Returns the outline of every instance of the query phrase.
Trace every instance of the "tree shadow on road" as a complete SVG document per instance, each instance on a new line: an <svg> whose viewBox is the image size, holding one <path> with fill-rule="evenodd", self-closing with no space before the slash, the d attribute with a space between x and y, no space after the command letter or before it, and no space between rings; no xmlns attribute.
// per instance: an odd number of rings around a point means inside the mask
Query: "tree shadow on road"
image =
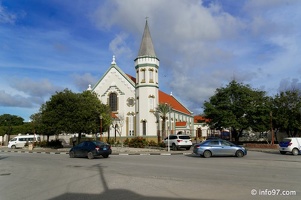
<svg viewBox="0 0 301 200"><path fill-rule="evenodd" d="M106 200L129 200L127 199L134 200L183 200L183 198L160 197L152 196L146 196L139 194L136 193L132 191L124 189L109 189L108 185L105 179L103 169L102 167L98 165L99 170L100 174L100 180L103 186L104 190L104 192L99 194L76 193L66 193L56 197L49 199L52 200L97 200L101 199ZM185 198L185 200L197 200L195 199L202 200L199 198L193 199L189 199Z"/></svg>

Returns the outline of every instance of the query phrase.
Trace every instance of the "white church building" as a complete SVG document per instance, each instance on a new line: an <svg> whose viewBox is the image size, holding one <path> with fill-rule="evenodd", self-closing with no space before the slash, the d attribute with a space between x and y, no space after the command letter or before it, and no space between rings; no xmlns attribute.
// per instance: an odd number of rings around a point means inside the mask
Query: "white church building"
<svg viewBox="0 0 301 200"><path fill-rule="evenodd" d="M163 103L170 105L171 109L168 114L165 127L168 134L187 134L191 136L195 136L194 129L194 120L193 113L181 103L171 94L167 94L159 89L159 81L158 77L160 66L159 68L160 61L155 52L151 37L147 20L146 21L143 35L137 58L134 59L133 73L136 72L135 77L124 73L121 68L117 64L114 56L109 68L93 87L89 86L89 90L96 92L102 103L107 104L111 108L113 123L108 132L103 133L103 137L116 138L116 133L114 125L118 126L120 130L117 136L122 138L141 137L151 140L157 141L158 134L162 135L162 121L157 112L155 112L158 105Z"/></svg>

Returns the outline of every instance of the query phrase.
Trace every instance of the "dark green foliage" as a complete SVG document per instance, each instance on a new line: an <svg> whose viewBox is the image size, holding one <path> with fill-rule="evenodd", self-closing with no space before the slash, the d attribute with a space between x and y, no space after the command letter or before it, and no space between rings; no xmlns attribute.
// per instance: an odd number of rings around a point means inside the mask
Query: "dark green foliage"
<svg viewBox="0 0 301 200"><path fill-rule="evenodd" d="M269 98L265 96L265 92L251 89L249 85L245 85L238 83L235 81L231 81L227 87L217 89L215 95L212 96L209 101L204 103L204 109L205 117L210 120L208 123L211 128L222 130L224 128L231 128L232 134L236 141L238 140L244 130L251 129L258 132L269 130L269 123L271 107Z"/></svg>
<svg viewBox="0 0 301 200"><path fill-rule="evenodd" d="M289 91L281 92L282 93L276 95L273 102L273 112L271 113L273 118L273 126L278 130L286 132L287 135L293 137L297 136L299 134L300 136L301 124L301 95L299 91L297 90L287 90Z"/></svg>
<svg viewBox="0 0 301 200"><path fill-rule="evenodd" d="M52 141L48 142L47 147L54 148L55 149L59 148L63 148L63 146L60 140L50 140Z"/></svg>
<svg viewBox="0 0 301 200"><path fill-rule="evenodd" d="M0 135L2 136L6 134L8 135L12 135L12 134L17 132L14 130L16 126L20 126L24 124L23 123L24 119L18 116L14 115L6 114L2 114L4 115L0 115Z"/></svg>
<svg viewBox="0 0 301 200"><path fill-rule="evenodd" d="M102 115L102 126L106 128L109 126L111 118L110 113L108 106L101 103L96 94L89 91L85 91L82 93L74 93L67 89L66 88L63 92L58 92L50 98L51 99L41 106L40 113L35 116L35 126L36 126L43 130L43 134L50 135L59 134L64 132L67 133L78 133L81 139L81 133L96 133L100 131L100 115Z"/></svg>

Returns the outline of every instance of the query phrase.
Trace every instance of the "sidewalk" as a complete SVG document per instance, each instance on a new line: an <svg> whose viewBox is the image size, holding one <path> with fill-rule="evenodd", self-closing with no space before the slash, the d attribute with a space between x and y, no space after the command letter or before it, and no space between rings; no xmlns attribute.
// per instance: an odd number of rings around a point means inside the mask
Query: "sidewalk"
<svg viewBox="0 0 301 200"><path fill-rule="evenodd" d="M141 148L121 147L112 147L112 155L189 155L193 154L192 149L187 151L188 150L184 150L171 151L173 150L167 151L167 148L163 149L149 148ZM6 146L0 146L0 152L5 152L26 153L31 153L52 154L69 154L69 152L70 148L63 148L57 149L45 148L37 147L32 149L34 150L29 150L28 148L16 149L11 149ZM247 148L248 151L254 151L270 153L279 153L279 149L269 149L251 148Z"/></svg>

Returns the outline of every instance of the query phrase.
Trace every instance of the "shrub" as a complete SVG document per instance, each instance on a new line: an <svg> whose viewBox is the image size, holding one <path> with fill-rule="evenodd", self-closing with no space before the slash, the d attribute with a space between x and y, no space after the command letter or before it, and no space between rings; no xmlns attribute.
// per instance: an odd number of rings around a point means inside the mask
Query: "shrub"
<svg viewBox="0 0 301 200"><path fill-rule="evenodd" d="M151 140L152 141L149 141L148 145L151 146L157 147L158 145L155 141Z"/></svg>
<svg viewBox="0 0 301 200"><path fill-rule="evenodd" d="M139 148L143 148L148 145L148 142L146 141L147 140L141 137L136 137L134 138L133 138L130 140L128 146L129 144L129 147Z"/></svg>
<svg viewBox="0 0 301 200"><path fill-rule="evenodd" d="M51 140L48 144L47 146L51 148L63 148L63 145L62 145L60 140Z"/></svg>
<svg viewBox="0 0 301 200"><path fill-rule="evenodd" d="M106 142L111 145L114 145L115 141L112 137L111 139L107 139Z"/></svg>
<svg viewBox="0 0 301 200"><path fill-rule="evenodd" d="M129 138L126 138L126 139L123 144L126 146L128 146L130 141Z"/></svg>

